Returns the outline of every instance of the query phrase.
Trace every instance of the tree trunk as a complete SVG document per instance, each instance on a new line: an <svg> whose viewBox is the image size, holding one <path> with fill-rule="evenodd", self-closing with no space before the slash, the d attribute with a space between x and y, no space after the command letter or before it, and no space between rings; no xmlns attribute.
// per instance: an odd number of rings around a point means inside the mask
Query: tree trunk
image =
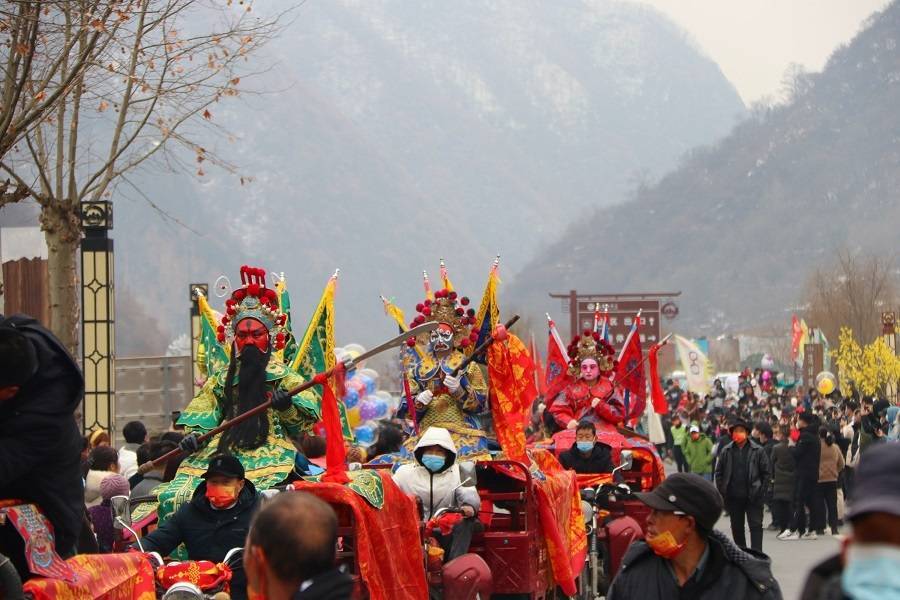
<svg viewBox="0 0 900 600"><path fill-rule="evenodd" d="M48 248L49 289L51 322L50 327L53 332L74 356L78 357L78 326L80 299L77 269L77 257L81 235L80 216L78 212L78 203L50 200L42 203L40 221Z"/></svg>

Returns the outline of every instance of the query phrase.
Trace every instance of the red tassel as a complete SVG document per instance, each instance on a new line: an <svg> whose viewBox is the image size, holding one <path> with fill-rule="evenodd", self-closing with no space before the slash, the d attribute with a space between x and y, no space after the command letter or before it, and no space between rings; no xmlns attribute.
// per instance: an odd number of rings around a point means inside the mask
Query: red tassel
<svg viewBox="0 0 900 600"><path fill-rule="evenodd" d="M322 418L326 431L326 473L322 476L322 481L345 484L350 480L347 474L346 454L337 400L328 379L323 372L312 378L315 383L322 386ZM336 382L343 380L343 364L339 363L334 372Z"/></svg>
<svg viewBox="0 0 900 600"><path fill-rule="evenodd" d="M665 398L660 382L658 371L658 361L657 354L661 346L659 345L653 345L648 352L649 374L651 386L651 397L654 410L657 414L666 414L668 411L668 404Z"/></svg>

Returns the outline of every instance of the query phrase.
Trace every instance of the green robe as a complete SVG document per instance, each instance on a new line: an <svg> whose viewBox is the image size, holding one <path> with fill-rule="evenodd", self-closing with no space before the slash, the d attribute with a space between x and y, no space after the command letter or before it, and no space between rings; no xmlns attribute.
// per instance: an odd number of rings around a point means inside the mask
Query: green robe
<svg viewBox="0 0 900 600"><path fill-rule="evenodd" d="M232 453L241 461L247 477L259 490L265 490L287 479L294 466L296 449L289 437L311 429L320 419L320 402L310 390L293 396L293 405L286 411L268 410L269 433L267 442L256 449L235 449ZM212 456L217 453L221 433L215 436L200 449L182 462L173 481L155 488L159 498L158 512L159 521L163 521L185 502L189 502ZM206 384L182 413L177 424L185 426L186 432L207 433L222 423L223 418L220 402L224 395L224 387L227 371L227 365L207 380ZM276 358L272 358L267 367L267 381L271 389L290 390L304 383L304 379ZM234 385L239 380L235 374Z"/></svg>

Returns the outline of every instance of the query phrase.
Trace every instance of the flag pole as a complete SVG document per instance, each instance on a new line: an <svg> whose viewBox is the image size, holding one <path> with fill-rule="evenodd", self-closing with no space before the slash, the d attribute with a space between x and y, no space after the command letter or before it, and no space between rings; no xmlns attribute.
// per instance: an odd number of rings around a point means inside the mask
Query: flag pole
<svg viewBox="0 0 900 600"><path fill-rule="evenodd" d="M550 329L552 337L556 343L561 354L564 358L568 359L568 353L567 349L565 345L561 339L556 328L556 326L549 313L545 313L548 321L548 325Z"/></svg>
<svg viewBox="0 0 900 600"><path fill-rule="evenodd" d="M624 352L631 340L633 335L637 329L637 325L642 313L642 309L639 309L628 335L625 340L621 349L617 360L621 361L624 354Z"/></svg>
<svg viewBox="0 0 900 600"><path fill-rule="evenodd" d="M641 362L626 373L622 378L623 380L627 378L640 367L642 366L645 361L649 358L649 354L642 357ZM661 347L667 344L669 340L673 334L669 333L659 342L653 345Z"/></svg>

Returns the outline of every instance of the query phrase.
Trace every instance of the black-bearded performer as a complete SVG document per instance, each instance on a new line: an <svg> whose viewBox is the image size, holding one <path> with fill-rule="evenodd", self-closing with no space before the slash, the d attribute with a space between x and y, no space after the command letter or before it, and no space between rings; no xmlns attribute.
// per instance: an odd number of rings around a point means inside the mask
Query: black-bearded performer
<svg viewBox="0 0 900 600"><path fill-rule="evenodd" d="M285 345L287 316L280 310L277 292L266 286L264 270L245 266L241 268L242 287L235 290L226 302L226 310L217 331L219 343L230 350L230 361L217 372L211 373L204 386L182 413L178 423L191 433L182 441L181 448L192 453L181 465L174 479L156 489L159 499L158 515L161 522L182 504L190 500L212 456L221 453L231 454L239 459L245 470L245 475L260 491L269 488L287 479L295 463L296 450L289 437L310 429L320 418L319 402L313 393L305 392L292 397L286 392L304 383L304 379L282 361L280 351ZM200 448L196 438L221 424L257 406L269 398L273 401L270 409L217 435Z"/></svg>

